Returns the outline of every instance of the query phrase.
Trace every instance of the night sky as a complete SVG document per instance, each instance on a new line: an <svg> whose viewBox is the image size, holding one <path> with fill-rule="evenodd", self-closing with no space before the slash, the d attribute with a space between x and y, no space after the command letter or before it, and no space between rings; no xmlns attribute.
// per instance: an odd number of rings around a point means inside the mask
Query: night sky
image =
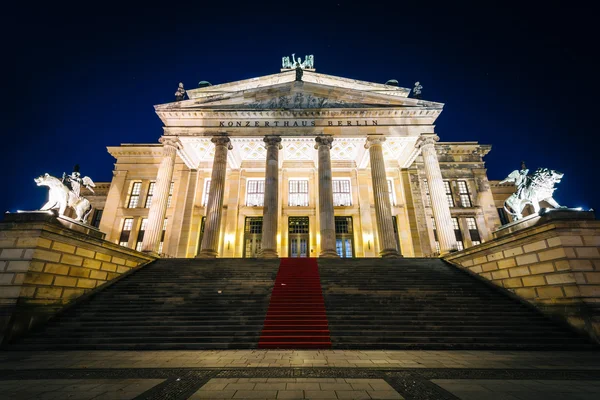
<svg viewBox="0 0 600 400"><path fill-rule="evenodd" d="M62 6L50 1L43 6L22 1L27 8L8 11L1 27L5 45L3 65L15 68L3 77L6 83L2 151L0 165L4 180L0 210L37 209L46 201L47 189L37 187L32 179L46 172L59 176L79 162L82 173L97 181L110 181L114 162L105 147L122 143L157 143L163 127L152 105L170 102L180 80L188 90L202 80L217 84L277 73L283 56L314 54L316 72L380 83L396 78L402 87L412 88L417 79L423 84L423 99L446 103L435 129L443 141L477 141L494 146L486 159L489 179L502 179L525 160L529 168L548 167L566 173L554 196L562 205L600 208L597 137L600 133L594 124L599 104L597 21L591 8L572 2L523 5L530 2L478 2L465 7L452 0L439 7L435 2L421 2L418 7L399 0L392 3L329 1L285 1L270 3L259 2L197 1L192 9L178 3L163 2L161 7L119 5L80 2L78 6Z"/></svg>

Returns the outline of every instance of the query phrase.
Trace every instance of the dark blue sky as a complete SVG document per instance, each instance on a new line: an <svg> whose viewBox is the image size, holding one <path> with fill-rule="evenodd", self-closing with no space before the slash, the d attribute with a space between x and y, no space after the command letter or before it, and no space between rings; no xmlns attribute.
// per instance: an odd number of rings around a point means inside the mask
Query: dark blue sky
<svg viewBox="0 0 600 400"><path fill-rule="evenodd" d="M47 190L36 187L33 178L47 171L58 176L79 162L82 173L97 181L110 181L114 161L105 146L123 143L156 143L162 132L161 123L153 109L153 105L172 101L178 81L193 89L201 79L216 84L275 73L279 71L281 56L314 54L317 72L376 82L397 79L401 86L410 88L417 79L424 85L423 98L447 104L436 126L442 141L477 141L494 146L486 160L490 179L502 179L525 160L531 169L543 166L563 171L565 176L554 197L567 206L600 207L596 118L598 99L597 25L592 9L569 2L559 3L545 2L535 6L508 2L482 2L466 6L450 0L437 6L434 1L408 6L406 2L349 2L341 1L283 2L195 2L196 7L165 3L161 7L118 5L71 6L26 4L27 9L9 10L2 31L6 43L4 63L15 68L3 78L8 82L4 109L9 121L3 125L3 149L0 166L7 184L0 199L0 210L35 209L44 204Z"/></svg>

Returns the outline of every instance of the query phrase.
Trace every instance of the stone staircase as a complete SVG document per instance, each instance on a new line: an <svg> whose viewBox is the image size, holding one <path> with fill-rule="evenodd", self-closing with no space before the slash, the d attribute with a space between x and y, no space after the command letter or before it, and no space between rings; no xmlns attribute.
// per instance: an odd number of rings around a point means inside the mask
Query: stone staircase
<svg viewBox="0 0 600 400"><path fill-rule="evenodd" d="M319 259L320 275L333 349L494 349L498 350L519 349L535 350L597 348L586 339L581 337L562 325L558 325L541 314L439 259L407 258L398 260L366 259L336 260Z"/></svg>
<svg viewBox="0 0 600 400"><path fill-rule="evenodd" d="M54 319L46 327L11 346L12 349L174 349L241 349L256 348L260 336L272 289L279 265L279 260L254 260L224 259L208 260L186 259L162 259L142 268Z"/></svg>
<svg viewBox="0 0 600 400"><path fill-rule="evenodd" d="M12 350L107 349L119 350L206 349L241 349L258 348L260 339L262 348L293 348L299 341L307 342L302 347L329 347L328 338L333 349L578 349L597 348L585 339L460 270L438 259L406 259L392 260L372 259L318 260L318 270L309 276L279 269L280 260L232 259L203 260L193 259L163 259L141 268L66 311L41 328L7 347ZM309 291L297 282L286 289L288 283L297 276L314 286ZM281 282L270 310L269 306L278 270ZM324 301L319 299L318 281L319 275Z"/></svg>

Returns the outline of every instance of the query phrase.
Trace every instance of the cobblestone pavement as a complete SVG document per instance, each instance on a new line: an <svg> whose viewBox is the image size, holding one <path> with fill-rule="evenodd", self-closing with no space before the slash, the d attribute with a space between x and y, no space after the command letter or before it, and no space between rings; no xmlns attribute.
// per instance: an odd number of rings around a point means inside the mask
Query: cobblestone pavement
<svg viewBox="0 0 600 400"><path fill-rule="evenodd" d="M138 352L126 351L16 352L0 352L0 399L66 399L70 400L107 399L245 399L404 399L411 400L442 399L499 399L503 400L544 399L600 399L600 352L444 351L306 351L242 350L236 351L158 351Z"/></svg>

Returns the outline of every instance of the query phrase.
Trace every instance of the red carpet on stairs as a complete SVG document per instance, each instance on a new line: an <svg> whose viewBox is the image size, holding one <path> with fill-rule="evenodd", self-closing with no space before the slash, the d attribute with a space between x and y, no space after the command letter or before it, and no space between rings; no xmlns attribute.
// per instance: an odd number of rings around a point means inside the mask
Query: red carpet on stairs
<svg viewBox="0 0 600 400"><path fill-rule="evenodd" d="M331 343L317 262L316 258L282 258L270 301L258 347L263 349L270 348L292 349L305 348L331 348Z"/></svg>

